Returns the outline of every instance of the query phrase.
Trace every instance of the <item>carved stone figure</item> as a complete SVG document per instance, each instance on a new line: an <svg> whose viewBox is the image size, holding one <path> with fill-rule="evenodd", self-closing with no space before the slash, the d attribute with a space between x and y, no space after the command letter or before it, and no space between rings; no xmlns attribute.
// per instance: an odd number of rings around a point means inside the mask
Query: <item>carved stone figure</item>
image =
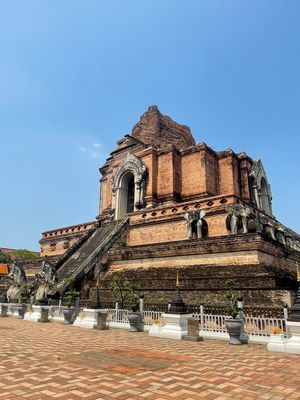
<svg viewBox="0 0 300 400"><path fill-rule="evenodd" d="M234 206L231 206L227 208L228 214L231 215L230 222L230 226L231 234L237 234L238 232L239 211L239 209L238 208Z"/></svg>
<svg viewBox="0 0 300 400"><path fill-rule="evenodd" d="M244 233L248 233L249 229L248 228L248 221L250 216L252 212L251 208L241 205L235 205L227 207L228 214L232 217L230 217L230 228L231 234L238 234L239 222L242 226L242 232Z"/></svg>
<svg viewBox="0 0 300 400"><path fill-rule="evenodd" d="M54 288L58 282L57 273L54 266L47 260L42 261L41 271L37 274L36 275L36 281L38 288L35 297L37 301L41 300L46 299L48 294L50 290Z"/></svg>
<svg viewBox="0 0 300 400"><path fill-rule="evenodd" d="M90 285L89 283L85 281L81 288L80 295L81 299L87 300L88 298L89 300L90 290Z"/></svg>
<svg viewBox="0 0 300 400"><path fill-rule="evenodd" d="M283 226L278 225L276 228L276 233L275 235L276 239L279 243L286 244L285 235L285 230L281 227Z"/></svg>
<svg viewBox="0 0 300 400"><path fill-rule="evenodd" d="M288 233L287 233L285 238L286 240L287 247L288 246L292 248L293 248L293 240L292 236Z"/></svg>
<svg viewBox="0 0 300 400"><path fill-rule="evenodd" d="M296 240L295 243L295 250L300 252L300 241Z"/></svg>
<svg viewBox="0 0 300 400"><path fill-rule="evenodd" d="M188 212L184 214L184 218L186 219L187 223L188 238L191 239L193 238L193 225L196 221L196 212Z"/></svg>
<svg viewBox="0 0 300 400"><path fill-rule="evenodd" d="M26 275L24 271L22 266L18 263L17 262L13 262L9 267L10 272L8 276L8 280L12 283L11 284L8 289L6 295L9 300L11 299L18 300L20 297L21 292L23 287L26 283L27 282Z"/></svg>
<svg viewBox="0 0 300 400"><path fill-rule="evenodd" d="M266 216L265 215L260 213L259 216L259 221L263 227L263 236L273 240L276 240L275 233L275 228L274 223L272 223L270 219Z"/></svg>
<svg viewBox="0 0 300 400"><path fill-rule="evenodd" d="M206 214L207 213L203 210L199 210L201 211L196 211L186 212L184 215L185 220L186 218L187 224L188 238L191 239L193 238L193 234L195 230L196 232L197 238L199 239L203 237L203 219Z"/></svg>

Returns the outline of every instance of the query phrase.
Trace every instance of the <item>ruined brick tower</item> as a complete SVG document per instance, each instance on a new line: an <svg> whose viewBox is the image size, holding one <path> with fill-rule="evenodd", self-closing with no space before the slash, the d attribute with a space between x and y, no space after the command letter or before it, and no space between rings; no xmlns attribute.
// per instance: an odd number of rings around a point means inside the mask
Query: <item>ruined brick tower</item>
<svg viewBox="0 0 300 400"><path fill-rule="evenodd" d="M219 152L210 148L204 143L196 144L189 128L160 113L156 106L151 106L141 117L130 134L121 139L101 169L100 208L96 223L59 258L57 266L62 281L66 282L66 277L92 281L100 272L104 296L110 299L108 284L113 272L123 267L127 272L128 278L134 280L145 295L145 302L168 302L173 289L177 270L181 278L181 290L186 302L193 304L218 304L222 302L226 277L235 278L248 304L275 306L290 303L296 268L300 261L300 237L275 219L272 213L272 200L271 189L261 161L254 161L243 152L236 155L231 149ZM54 236L57 243L65 239L53 231L52 237L45 238L52 232L45 232L41 244L47 254Z"/></svg>

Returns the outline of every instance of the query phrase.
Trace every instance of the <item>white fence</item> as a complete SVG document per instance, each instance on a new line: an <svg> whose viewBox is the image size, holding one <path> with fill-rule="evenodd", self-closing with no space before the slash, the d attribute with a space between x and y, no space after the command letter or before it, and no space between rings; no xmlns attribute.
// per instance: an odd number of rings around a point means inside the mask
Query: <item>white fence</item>
<svg viewBox="0 0 300 400"><path fill-rule="evenodd" d="M254 317L246 315L244 318L244 332L248 335L269 336L272 334L274 329L278 330L279 329L282 333L286 333L286 319L263 317ZM225 325L226 318L227 320L231 316L222 315L206 314L203 310L202 312L193 314L193 318L199 319L200 323L200 331L208 332L223 333L227 332Z"/></svg>
<svg viewBox="0 0 300 400"><path fill-rule="evenodd" d="M268 340L274 329L288 336L286 329L286 321L288 317L287 309L284 309L284 318L256 317L248 315L244 315L244 333L249 336L249 342L264 343ZM192 316L199 320L200 335L210 338L221 339L227 339L228 335L225 325L225 320L230 317L225 315L206 314L203 306L200 306L199 313L193 313ZM129 329L128 310L116 308L108 309L107 322L108 326L118 328ZM164 325L163 312L159 311L143 311L143 318L144 330L149 330L152 324L157 324ZM58 306L50 306L49 318L54 321L63 321L63 309L66 307ZM8 315L17 316L17 308L18 304L9 304ZM77 313L81 312L83 308L78 308Z"/></svg>
<svg viewBox="0 0 300 400"><path fill-rule="evenodd" d="M248 315L244 316L244 333L249 336L250 341L264 343L266 338L267 340L272 333L274 329L279 330L286 335L286 325L287 313L285 313L285 318L253 317ZM227 339L227 331L225 325L225 321L230 316L222 315L206 314L204 308L200 306L199 313L193 313L192 316L199 320L200 328L200 332L203 336L223 339ZM108 314L107 321L109 326L114 327L118 327L127 329L129 325L128 318L128 310L118 309L108 309ZM144 329L148 331L153 323L163 324L163 312L157 311L144 311L143 313Z"/></svg>
<svg viewBox="0 0 300 400"><path fill-rule="evenodd" d="M128 310L115 308L116 309L107 309L108 312L106 322L107 320L107 325L110 327L129 329L128 313L129 311Z"/></svg>
<svg viewBox="0 0 300 400"><path fill-rule="evenodd" d="M128 314L128 310L115 308L116 309L108 309L107 322L107 324L111 327L118 327L128 329L129 327ZM157 323L162 321L162 314L164 313L157 311L144 311L143 314L143 318L144 330L149 330L150 328L153 323L157 322Z"/></svg>
<svg viewBox="0 0 300 400"><path fill-rule="evenodd" d="M286 323L287 315L283 318L255 317L246 315L243 319L244 321L244 332L248 337L250 343L257 343L266 344L269 340L270 335L276 330L279 331L287 336L286 327ZM200 335L209 338L225 340L229 337L227 331L225 324L226 319L230 318L230 316L223 315L205 314L204 310L200 308L200 313L194 313L192 317L199 319L200 327Z"/></svg>

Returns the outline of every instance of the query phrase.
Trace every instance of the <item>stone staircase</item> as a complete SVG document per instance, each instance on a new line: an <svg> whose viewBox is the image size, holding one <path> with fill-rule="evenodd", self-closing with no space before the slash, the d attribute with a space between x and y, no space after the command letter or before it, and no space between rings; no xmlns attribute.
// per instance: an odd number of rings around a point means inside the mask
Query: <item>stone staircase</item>
<svg viewBox="0 0 300 400"><path fill-rule="evenodd" d="M62 292L67 288L71 281L76 279L81 275L87 274L95 265L99 258L105 254L124 231L128 224L128 217L121 221L113 221L96 228L89 238L66 259L57 267L58 281L56 291Z"/></svg>

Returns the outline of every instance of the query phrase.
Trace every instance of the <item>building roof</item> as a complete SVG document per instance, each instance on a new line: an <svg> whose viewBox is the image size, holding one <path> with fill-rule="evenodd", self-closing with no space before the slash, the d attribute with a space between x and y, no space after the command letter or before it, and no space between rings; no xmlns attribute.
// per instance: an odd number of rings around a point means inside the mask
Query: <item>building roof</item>
<svg viewBox="0 0 300 400"><path fill-rule="evenodd" d="M4 276L8 275L9 270L8 269L8 265L6 264L0 264L0 276Z"/></svg>

